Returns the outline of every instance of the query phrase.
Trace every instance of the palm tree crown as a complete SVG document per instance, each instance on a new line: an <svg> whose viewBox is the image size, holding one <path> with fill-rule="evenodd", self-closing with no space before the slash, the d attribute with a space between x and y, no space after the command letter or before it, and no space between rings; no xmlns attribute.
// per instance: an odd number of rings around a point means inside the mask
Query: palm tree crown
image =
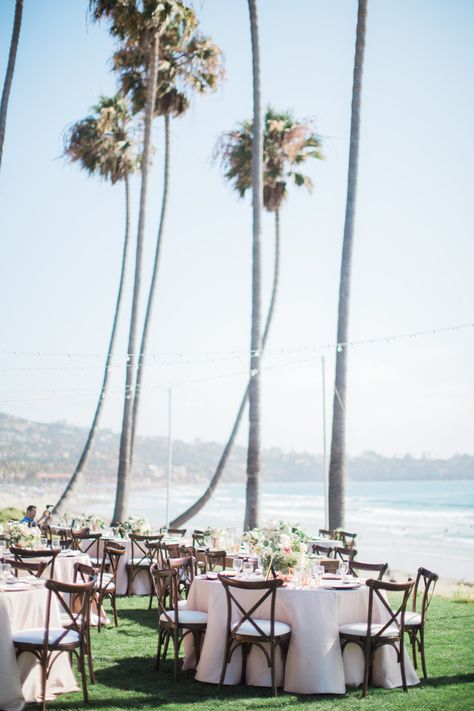
<svg viewBox="0 0 474 711"><path fill-rule="evenodd" d="M265 208L270 212L277 212L286 198L288 181L293 180L296 185L300 186L304 185L308 190L312 189L312 180L300 171L300 166L309 158L323 159L320 137L313 130L312 121L296 122L290 112L277 112L270 106L265 113L263 154L264 168L264 190L263 199ZM242 198L251 186L253 126L251 121L244 121L234 130L224 133L218 141L215 152L216 157L220 156L225 178L231 183Z"/></svg>
<svg viewBox="0 0 474 711"><path fill-rule="evenodd" d="M111 97L102 97L92 109L93 113L72 125L66 132L64 143L64 153L70 160L79 162L82 168L90 174L96 174L110 181L114 184L118 181L122 180L136 169L138 164L135 146L130 136L129 125L130 117L125 99L119 95Z"/></svg>

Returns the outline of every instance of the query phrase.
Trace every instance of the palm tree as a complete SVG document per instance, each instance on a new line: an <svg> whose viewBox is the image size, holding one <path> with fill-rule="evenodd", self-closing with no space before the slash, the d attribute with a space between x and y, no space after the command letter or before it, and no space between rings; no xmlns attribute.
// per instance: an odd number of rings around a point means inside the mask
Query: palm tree
<svg viewBox="0 0 474 711"><path fill-rule="evenodd" d="M145 361L152 318L152 314L158 277L169 190L170 119L181 115L189 108L192 92L203 94L210 90L215 90L223 76L222 52L210 39L196 32L197 19L193 10L186 8L184 21L176 25L170 25L161 38L159 74L154 116L164 116L164 162L162 203L152 272L138 358L133 405L132 425L130 447L130 468L132 468L134 446L141 395ZM119 73L123 91L128 94L135 112L142 110L145 98L144 55L135 46L126 46L114 54L114 67Z"/></svg>
<svg viewBox="0 0 474 711"><path fill-rule="evenodd" d="M259 511L260 447L260 382L261 318L261 221L263 198L263 133L261 99L258 21L256 0L248 0L252 51L253 91L253 131L252 154L252 200L253 222L252 257L252 304L251 327L249 403L249 430L247 456L247 471L246 504L244 523L244 529L252 529L258 525Z"/></svg>
<svg viewBox="0 0 474 711"><path fill-rule="evenodd" d="M288 194L287 189L288 184L292 179L296 186L304 186L311 191L312 183L310 178L302 174L299 168L303 162L310 158L322 159L320 138L313 130L310 122L296 122L290 112L277 113L270 106L265 114L264 151L263 155L264 167L263 203L266 210L275 215L274 248L274 264L272 290L262 340L262 358L266 346L273 318L279 283L280 261L280 213L281 207ZM251 168L253 133L253 125L251 121L241 123L238 129L224 133L216 147L216 157L220 155L225 179L232 184L238 195L242 198L251 187ZM210 499L220 480L234 443L247 402L250 381L246 387L228 439L213 476L201 497L170 524L173 528L181 526L198 513Z"/></svg>
<svg viewBox="0 0 474 711"><path fill-rule="evenodd" d="M329 475L329 528L333 530L338 527L344 527L345 510L346 450L346 397L347 349L349 316L351 268L357 184L360 122L361 89L365 43L367 8L367 0L359 0L353 80L351 118L350 144L345 219L339 291L336 362L333 407L333 420Z"/></svg>
<svg viewBox="0 0 474 711"><path fill-rule="evenodd" d="M137 167L137 160L129 134L129 124L130 118L126 102L123 97L117 95L111 98L102 97L99 102L93 109L93 113L70 127L65 137L65 155L71 162L76 162L91 175L98 175L114 183L123 182L125 187L125 232L120 276L114 315L101 388L93 419L85 444L74 471L64 491L55 506L54 513L61 513L77 488L83 472L94 440L106 394L118 323L121 309L129 243L130 221L130 199L129 176Z"/></svg>
<svg viewBox="0 0 474 711"><path fill-rule="evenodd" d="M4 138L5 136L6 124L8 105L15 65L20 33L23 8L23 0L16 0L14 20L7 67L0 106L0 168L2 160Z"/></svg>
<svg viewBox="0 0 474 711"><path fill-rule="evenodd" d="M141 180L133 293L128 342L125 391L116 493L113 521L120 521L126 518L126 511L130 469L130 450L133 409L133 391L137 356L136 351L144 235L147 207L147 197L151 150L151 133L157 90L159 51L160 38L169 26L183 20L185 6L176 0L90 0L90 7L93 19L108 18L111 22L110 33L124 42L138 48L146 57L146 98L143 114L144 133L141 160Z"/></svg>

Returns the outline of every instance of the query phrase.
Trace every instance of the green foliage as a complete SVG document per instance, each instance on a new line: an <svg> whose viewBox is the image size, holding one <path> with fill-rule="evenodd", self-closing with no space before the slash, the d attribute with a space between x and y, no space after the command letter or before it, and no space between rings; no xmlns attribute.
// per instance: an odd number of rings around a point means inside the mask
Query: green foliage
<svg viewBox="0 0 474 711"><path fill-rule="evenodd" d="M265 113L263 154L264 166L264 190L263 199L265 208L272 213L279 210L283 201L287 196L287 182L292 179L296 186L304 186L311 192L313 182L298 169L295 169L310 158L323 159L321 148L321 140L314 130L311 121L296 122L290 112L277 112L270 106ZM215 152L215 157L220 157L225 179L229 181L242 198L251 186L253 126L252 121L244 121L234 130L224 133L218 141Z"/></svg>
<svg viewBox="0 0 474 711"><path fill-rule="evenodd" d="M0 524L5 526L6 522L7 524L9 520L20 520L24 517L24 513L21 509L13 507L8 507L6 508L0 509Z"/></svg>
<svg viewBox="0 0 474 711"><path fill-rule="evenodd" d="M434 598L431 605L427 631L427 652L429 680L405 693L400 689L389 690L370 688L368 697L362 701L359 689L350 689L345 696L315 695L298 695L280 692L279 698L273 698L269 689L240 686L224 686L219 693L216 686L195 681L193 671L182 672L177 685L173 683L171 652L158 673L153 669L157 638L156 623L156 608L148 612L148 598L133 597L119 599L119 627L92 632L92 646L97 684L89 685L90 709L98 708L102 711L117 711L123 709L177 711L219 711L224 708L239 711L243 709L288 709L300 706L307 711L351 711L359 707L365 711L405 711L409 709L422 709L426 711L471 711L474 694L474 675L472 671L474 644L472 637L472 611L469 605L461 606L442 598ZM79 692L58 697L53 701L48 701L48 708L69 711L85 708Z"/></svg>

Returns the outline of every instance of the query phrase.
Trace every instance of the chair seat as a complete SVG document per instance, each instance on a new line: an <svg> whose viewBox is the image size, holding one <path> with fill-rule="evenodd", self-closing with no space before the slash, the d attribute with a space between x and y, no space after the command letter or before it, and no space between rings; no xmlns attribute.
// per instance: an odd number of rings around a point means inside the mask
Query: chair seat
<svg viewBox="0 0 474 711"><path fill-rule="evenodd" d="M150 566L150 562L148 559L136 558L129 558L127 561L127 566L134 567L142 567L149 568Z"/></svg>
<svg viewBox="0 0 474 711"><path fill-rule="evenodd" d="M32 628L15 632L12 636L13 644L31 644L41 646L44 640L45 628ZM73 630L69 630L60 641L59 645L79 644L80 640L79 634ZM64 628L60 627L61 628L49 628L48 645L54 645L60 636L64 634Z"/></svg>
<svg viewBox="0 0 474 711"><path fill-rule="evenodd" d="M350 623L339 626L339 633L345 635L366 637L367 633L367 622L361 622L359 623ZM381 636L386 637L399 636L399 631L396 625L392 625L383 631ZM376 636L383 627L383 624L372 623L371 628L371 636Z"/></svg>
<svg viewBox="0 0 474 711"><path fill-rule="evenodd" d="M238 629L236 634L259 637L261 635L247 619ZM275 621L274 626L274 636L280 636L285 635L291 632L291 628L288 624L279 621ZM271 624L270 620L260 619L254 619L254 621L261 629L266 636L270 636L271 630ZM233 632L238 625L238 621L232 627Z"/></svg>
<svg viewBox="0 0 474 711"><path fill-rule="evenodd" d="M183 609L179 609L179 613L178 617L179 623L184 625L189 624L206 624L208 619L207 613L199 611ZM166 613L174 622L175 618L175 611L171 610ZM168 620L165 614L163 612L160 617L160 621L167 622Z"/></svg>
<svg viewBox="0 0 474 711"><path fill-rule="evenodd" d="M411 612L407 611L405 614L405 625L406 627L411 626L416 626L421 625L422 621L421 616L419 613L415 612Z"/></svg>

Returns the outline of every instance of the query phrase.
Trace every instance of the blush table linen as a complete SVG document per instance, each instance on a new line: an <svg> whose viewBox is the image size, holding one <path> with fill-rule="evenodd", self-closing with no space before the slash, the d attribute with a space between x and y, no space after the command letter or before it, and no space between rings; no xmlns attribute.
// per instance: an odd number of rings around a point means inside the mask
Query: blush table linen
<svg viewBox="0 0 474 711"><path fill-rule="evenodd" d="M40 667L33 655L29 653L23 653L17 660L11 634L23 629L41 627L45 624L47 600L47 592L45 588L29 586L29 590L0 592L0 708L4 711L21 711L25 704L38 701L41 693L41 682ZM79 690L71 668L68 654L61 654L53 664L47 684L47 698L51 699L60 694ZM51 610L51 625L61 626L60 613L58 603L54 599Z"/></svg>
<svg viewBox="0 0 474 711"><path fill-rule="evenodd" d="M348 645L342 656L339 639L339 625L351 622L367 621L368 589L364 586L354 590L310 589L296 589L289 586L277 590L275 619L289 624L292 630L284 678L281 658L277 656L277 682L286 692L306 694L344 694L347 686L358 686L363 680L363 655L355 645ZM208 624L195 677L199 681L215 684L219 682L225 645L227 610L225 590L220 582L197 577L191 587L186 608L208 613ZM400 666L397 662L395 650L387 645L376 652L372 678L372 684L385 688L401 687ZM271 678L264 654L254 646L248 658L246 683L255 686L271 686ZM240 684L241 666L241 655L238 649L227 666L224 684ZM190 636L185 639L185 652L184 669L195 668L195 657ZM419 680L405 650L405 665L408 686L418 684ZM257 600L258 592L238 590L236 595L242 604ZM253 616L269 619L270 607L268 599ZM380 602L376 609L374 622L385 620L387 614Z"/></svg>

